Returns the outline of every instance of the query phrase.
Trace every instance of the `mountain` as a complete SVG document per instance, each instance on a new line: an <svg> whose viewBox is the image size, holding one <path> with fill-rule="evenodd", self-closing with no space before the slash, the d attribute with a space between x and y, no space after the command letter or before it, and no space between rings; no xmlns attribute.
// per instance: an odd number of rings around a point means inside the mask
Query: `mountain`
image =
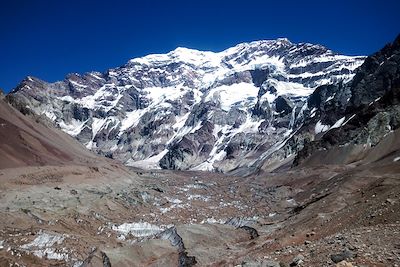
<svg viewBox="0 0 400 267"><path fill-rule="evenodd" d="M46 127L43 123L45 121L40 117L29 117L24 115L3 100L0 94L0 169L30 166L56 165L75 164L90 164L97 161L104 162L105 160L97 156L89 151L77 141L58 129Z"/></svg>
<svg viewBox="0 0 400 267"><path fill-rule="evenodd" d="M338 85L331 85L318 88L309 98L308 105L315 110L318 116L308 119L298 131L297 137L307 135L310 127L316 123L322 129L336 120L339 127L330 127L330 131L325 131L314 140L308 139L303 149L297 155L294 164L317 162L321 164L334 163L346 164L357 161L368 163L379 159L399 149L395 136L400 124L400 35L393 42L387 45L381 50L368 57L359 69L351 82L344 86ZM335 92L333 96L328 96L327 91ZM331 157L329 153L340 155L340 157ZM383 142L381 141L388 138L392 141ZM333 98L329 101L326 101L327 97ZM374 155L369 157L372 149ZM347 101L342 100L348 96Z"/></svg>
<svg viewBox="0 0 400 267"><path fill-rule="evenodd" d="M109 106L117 120L119 112L145 112L132 129L127 128L122 135L146 138L142 144L150 146L156 141L138 131L149 125L154 116L165 117L161 111L174 111L182 101L190 101L187 91L196 90L183 86L166 96L169 87L136 90L143 107L126 111L119 100L112 107L110 103L117 95L111 94L100 102L77 102L94 98L92 93L81 97L63 94L66 81L53 84L48 84L35 78L5 97L0 95L0 266L104 266L347 266L400 266L400 245L398 239L400 229L400 36L395 41L369 57L353 72L353 79L310 87L311 95L301 94L295 90L282 94L282 80L277 80L275 88L263 93L263 83L271 81L270 72L263 78L261 69L252 69L234 74L231 86L225 81L201 90L199 98L193 93L193 103L182 106L182 113L171 115L169 125L178 117L189 114L179 131L193 131L176 138L177 142L166 145L168 152L159 160L151 159L140 163L154 163L150 167L170 161L189 164L200 146L217 145L215 139L231 137L226 143L231 146L242 135L244 147L225 149L226 158L214 162L213 168L221 170L218 164L242 164L236 153L244 153L243 164L233 170L234 174L251 174L244 176L198 171L145 170L125 167L113 160L93 154L73 138L53 127L59 113L66 114L62 122L77 120L78 116L88 116L81 121L107 119L104 109ZM255 99L243 97L237 102L227 102L243 89L252 86L258 90ZM251 123L266 123L267 132L249 131ZM89 143L94 150L107 140L104 136ZM239 119L243 111L246 121L232 126L227 121ZM157 102L151 97L160 92L166 97ZM182 158L167 156L181 148ZM228 130L217 130L214 140L209 134L222 125ZM260 143L249 152L245 144ZM259 152L264 154L250 162L250 156ZM148 129L149 135L156 133L160 126ZM250 73L251 80L243 82L244 73ZM81 94L87 93L93 88L88 86ZM95 133L110 134L102 129ZM89 103L100 106L88 108ZM172 137L176 134L171 126Z"/></svg>
<svg viewBox="0 0 400 267"><path fill-rule="evenodd" d="M44 115L65 132L74 137L88 148L98 153L118 160L130 166L153 168L204 170L225 172L258 169L266 160L271 168L284 164L286 159L293 159L296 152L302 148L302 142L288 148L287 143L302 125L306 114L313 118L315 110L307 104L308 98L316 88L329 84L341 86L351 81L357 68L364 62L365 57L340 55L322 46L305 43L295 44L286 39L271 40L243 43L218 53L179 48L166 54L151 55L133 59L123 66L102 73L70 74L63 81L48 83L33 77L27 77L7 97L9 102L26 114ZM334 92L327 92L329 101L334 98Z"/></svg>

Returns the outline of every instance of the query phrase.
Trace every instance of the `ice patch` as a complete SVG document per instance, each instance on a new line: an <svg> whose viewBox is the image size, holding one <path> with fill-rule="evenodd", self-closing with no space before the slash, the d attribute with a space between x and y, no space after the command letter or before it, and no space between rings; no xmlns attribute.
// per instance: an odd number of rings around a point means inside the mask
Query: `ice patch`
<svg viewBox="0 0 400 267"><path fill-rule="evenodd" d="M331 95L333 96L329 96L325 101L326 102L328 102L332 100L332 98L333 100L335 95Z"/></svg>
<svg viewBox="0 0 400 267"><path fill-rule="evenodd" d="M394 162L400 161L400 157L397 157L393 159L393 163Z"/></svg>
<svg viewBox="0 0 400 267"><path fill-rule="evenodd" d="M53 248L46 248L42 250L37 250L33 252L34 255L40 258L46 258L50 260L64 260L64 261L68 260L69 256L69 255L67 252L59 251ZM66 250L64 249L63 249L64 251Z"/></svg>
<svg viewBox="0 0 400 267"><path fill-rule="evenodd" d="M87 88L87 86L79 83L72 80L69 80L70 83L77 87L86 88Z"/></svg>
<svg viewBox="0 0 400 267"><path fill-rule="evenodd" d="M164 208L160 208L160 212L164 214L165 213L166 213L176 208L183 208L191 206L188 204L172 204L171 206Z"/></svg>
<svg viewBox="0 0 400 267"><path fill-rule="evenodd" d="M315 116L316 114L317 108L313 108L310 113L310 116L311 118Z"/></svg>
<svg viewBox="0 0 400 267"><path fill-rule="evenodd" d="M142 222L138 223L124 223L118 226L114 225L113 227L112 225L112 231L113 230L120 233L124 235L126 235L130 234L136 237L145 237L154 235L159 233L163 231L164 229L156 225L153 225L149 223L145 222Z"/></svg>
<svg viewBox="0 0 400 267"><path fill-rule="evenodd" d="M51 111L47 110L49 111L45 111L43 114L50 119L50 120L55 121L57 117L54 113L55 112Z"/></svg>
<svg viewBox="0 0 400 267"><path fill-rule="evenodd" d="M99 80L103 80L103 78L102 78L97 75L93 73L90 73L91 76Z"/></svg>
<svg viewBox="0 0 400 267"><path fill-rule="evenodd" d="M330 126L328 125L323 125L320 120L319 120L315 126L315 134L318 134L329 130Z"/></svg>
<svg viewBox="0 0 400 267"><path fill-rule="evenodd" d="M68 260L69 256L65 248L60 249L52 248L52 246L56 245L61 245L65 238L65 235L56 234L52 234L44 232L39 232L39 235L30 243L21 246L21 248L25 250L32 251L34 255L38 257L43 258L58 260Z"/></svg>
<svg viewBox="0 0 400 267"><path fill-rule="evenodd" d="M182 202L182 201L178 199L175 199L167 197L165 198L170 202L174 204L181 204Z"/></svg>
<svg viewBox="0 0 400 267"><path fill-rule="evenodd" d="M345 119L345 117L343 117L336 122L335 123L334 125L329 128L332 129L338 128L342 126Z"/></svg>
<svg viewBox="0 0 400 267"><path fill-rule="evenodd" d="M33 247L42 248L46 248L51 247L55 244L60 244L64 241L65 237L63 235L55 234L51 234L43 232L38 235L32 242L21 246L21 248L25 249L29 249Z"/></svg>
<svg viewBox="0 0 400 267"><path fill-rule="evenodd" d="M213 217L212 217L201 221L200 224L225 224L226 222L226 220L222 219L218 219L218 220Z"/></svg>
<svg viewBox="0 0 400 267"><path fill-rule="evenodd" d="M275 87L277 91L277 95L286 95L301 96L305 97L308 96L314 92L314 88L309 88L302 85L302 84L290 82L280 81L274 80L275 82Z"/></svg>
<svg viewBox="0 0 400 267"><path fill-rule="evenodd" d="M59 98L60 100L68 102L74 102L74 98L72 98L72 97L68 95L69 96L64 96Z"/></svg>
<svg viewBox="0 0 400 267"><path fill-rule="evenodd" d="M91 127L92 131L92 137L90 141L86 144L86 146L88 149L92 149L96 147L96 142L94 142L94 140L96 136L104 127L104 126L108 126L108 124L104 124L111 119L107 117L103 119L97 118L93 118Z"/></svg>
<svg viewBox="0 0 400 267"><path fill-rule="evenodd" d="M210 198L209 196L195 195L191 195L189 194L187 198L189 200L198 200L202 201L207 202L211 199Z"/></svg>
<svg viewBox="0 0 400 267"><path fill-rule="evenodd" d="M357 115L355 114L354 114L350 117L348 117L350 118L346 120L342 125L342 126L345 125Z"/></svg>
<svg viewBox="0 0 400 267"><path fill-rule="evenodd" d="M84 121L80 121L75 119L72 119L69 124L67 124L63 121L59 122L58 125L60 126L61 130L72 136L76 136L81 132L88 120Z"/></svg>
<svg viewBox="0 0 400 267"><path fill-rule="evenodd" d="M283 62L283 58L276 56L263 55L263 56L256 57L256 58L245 64L242 68L243 69L237 69L238 71L242 70L246 70L259 68L261 69L266 67L267 66L273 66L279 72L284 73L285 71L285 63Z"/></svg>
<svg viewBox="0 0 400 267"><path fill-rule="evenodd" d="M161 213L163 213L163 214L168 212L175 208L182 208L189 207L190 205L186 203L187 204L182 204L182 201L178 199L174 199L166 197L166 198L172 205L168 207L164 208L160 208Z"/></svg>

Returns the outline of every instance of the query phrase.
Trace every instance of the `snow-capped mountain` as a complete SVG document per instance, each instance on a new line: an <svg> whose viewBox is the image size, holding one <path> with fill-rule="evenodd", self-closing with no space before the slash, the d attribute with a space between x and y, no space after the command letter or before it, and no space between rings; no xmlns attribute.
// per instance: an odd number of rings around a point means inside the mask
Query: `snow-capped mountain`
<svg viewBox="0 0 400 267"><path fill-rule="evenodd" d="M341 84L352 80L356 69L363 63L365 57L339 55L322 46L305 43L295 44L286 39L271 40L243 43L218 53L179 48L166 54L157 54L133 59L123 66L102 73L70 74L61 82L49 83L28 76L8 97L21 111L44 115L67 133L73 136L88 148L102 154L119 160L128 165L149 168L189 169L198 170L231 171L243 166L248 167L259 165L261 161L270 160L271 165L290 156L293 151L286 150L277 153L293 135L307 116L314 116L316 112L309 107L307 100L317 87L328 84Z"/></svg>

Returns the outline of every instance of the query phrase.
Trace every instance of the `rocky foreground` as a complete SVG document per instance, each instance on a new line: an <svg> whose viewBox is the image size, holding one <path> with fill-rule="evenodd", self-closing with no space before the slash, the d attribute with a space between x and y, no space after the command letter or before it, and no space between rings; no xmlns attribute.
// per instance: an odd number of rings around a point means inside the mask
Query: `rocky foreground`
<svg viewBox="0 0 400 267"><path fill-rule="evenodd" d="M0 239L0 266L194 266L296 266L373 266L400 266L400 244L398 239L400 231L400 165L390 157L372 165L315 167L293 169L288 172L265 174L248 177L234 177L202 172L188 172L125 170L117 166L96 166L32 167L1 170Z"/></svg>

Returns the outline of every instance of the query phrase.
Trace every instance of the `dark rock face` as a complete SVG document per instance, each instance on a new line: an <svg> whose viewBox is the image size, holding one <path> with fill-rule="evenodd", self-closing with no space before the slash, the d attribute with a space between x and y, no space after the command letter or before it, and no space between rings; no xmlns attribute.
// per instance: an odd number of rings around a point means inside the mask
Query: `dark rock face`
<svg viewBox="0 0 400 267"><path fill-rule="evenodd" d="M267 101L261 103L258 101L254 107L252 111L252 115L255 116L256 116L267 121L271 120L272 112L270 105Z"/></svg>
<svg viewBox="0 0 400 267"><path fill-rule="evenodd" d="M176 227L171 227L164 231L159 234L158 235L159 238L169 240L172 246L176 247L178 251L179 255L179 259L178 266L181 267L189 267L194 266L197 262L195 257L193 256L188 256L188 254L186 251L183 240L176 230Z"/></svg>
<svg viewBox="0 0 400 267"><path fill-rule="evenodd" d="M363 105L369 105L370 102L382 96L386 93L400 85L400 36L398 36L393 43L387 45L380 51L368 57L358 71L352 82L351 87L352 96L350 102L349 109L356 109Z"/></svg>
<svg viewBox="0 0 400 267"><path fill-rule="evenodd" d="M355 255L350 250L346 249L342 252L337 254L333 254L331 255L331 259L334 263L338 263L345 260L352 258Z"/></svg>
<svg viewBox="0 0 400 267"><path fill-rule="evenodd" d="M193 256L188 256L188 254L185 250L184 252L179 252L179 262L178 266L181 267L191 267L196 265L197 263L196 258Z"/></svg>
<svg viewBox="0 0 400 267"><path fill-rule="evenodd" d="M301 266L301 265L304 261L304 256L300 254L295 257L293 259L289 266L292 267L297 266Z"/></svg>
<svg viewBox="0 0 400 267"><path fill-rule="evenodd" d="M340 84L336 85L322 86L316 89L309 99L307 104L311 107L315 107L318 111L318 116L316 116L322 123L331 125L342 118L342 123L337 127L333 127L325 133L317 140L309 140L298 154L293 165L298 165L317 150L328 149L334 146L342 146L362 144L369 146L375 146L386 135L399 127L400 111L399 99L400 83L399 61L400 57L400 36L392 44L388 44L380 51L368 57L363 65L358 69L357 73L352 82L346 85ZM304 124L309 125L316 122L308 119ZM333 95L332 99L327 103L326 99L328 95ZM303 131L305 132L306 126L303 126Z"/></svg>
<svg viewBox="0 0 400 267"><path fill-rule="evenodd" d="M242 168L257 168L267 159L282 160L300 147L286 146L291 136L306 120L312 109L306 105L308 96L319 86L329 83L336 84L350 81L354 74L354 69L364 61L364 57L348 57L336 54L322 46L304 43L294 44L285 39L240 44L219 53L205 52L181 48L164 55L154 55L133 59L123 66L102 73L70 74L63 81L50 83L28 76L7 96L7 100L25 114L40 116L47 119L78 140L88 148L98 153L136 167L204 170L228 172ZM348 92L344 91L342 99ZM319 105L321 109L327 105ZM332 96L330 91L326 96Z"/></svg>
<svg viewBox="0 0 400 267"><path fill-rule="evenodd" d="M275 101L275 102L276 111L279 113L288 114L292 112L294 104L293 106L293 104L290 100L283 96L279 96Z"/></svg>
<svg viewBox="0 0 400 267"><path fill-rule="evenodd" d="M106 254L107 253L101 252L103 264L103 267L111 267L111 263L110 260Z"/></svg>
<svg viewBox="0 0 400 267"><path fill-rule="evenodd" d="M246 226L242 226L238 228L245 230L250 236L250 239L254 239L258 237L259 237L259 235L256 229L252 227Z"/></svg>

